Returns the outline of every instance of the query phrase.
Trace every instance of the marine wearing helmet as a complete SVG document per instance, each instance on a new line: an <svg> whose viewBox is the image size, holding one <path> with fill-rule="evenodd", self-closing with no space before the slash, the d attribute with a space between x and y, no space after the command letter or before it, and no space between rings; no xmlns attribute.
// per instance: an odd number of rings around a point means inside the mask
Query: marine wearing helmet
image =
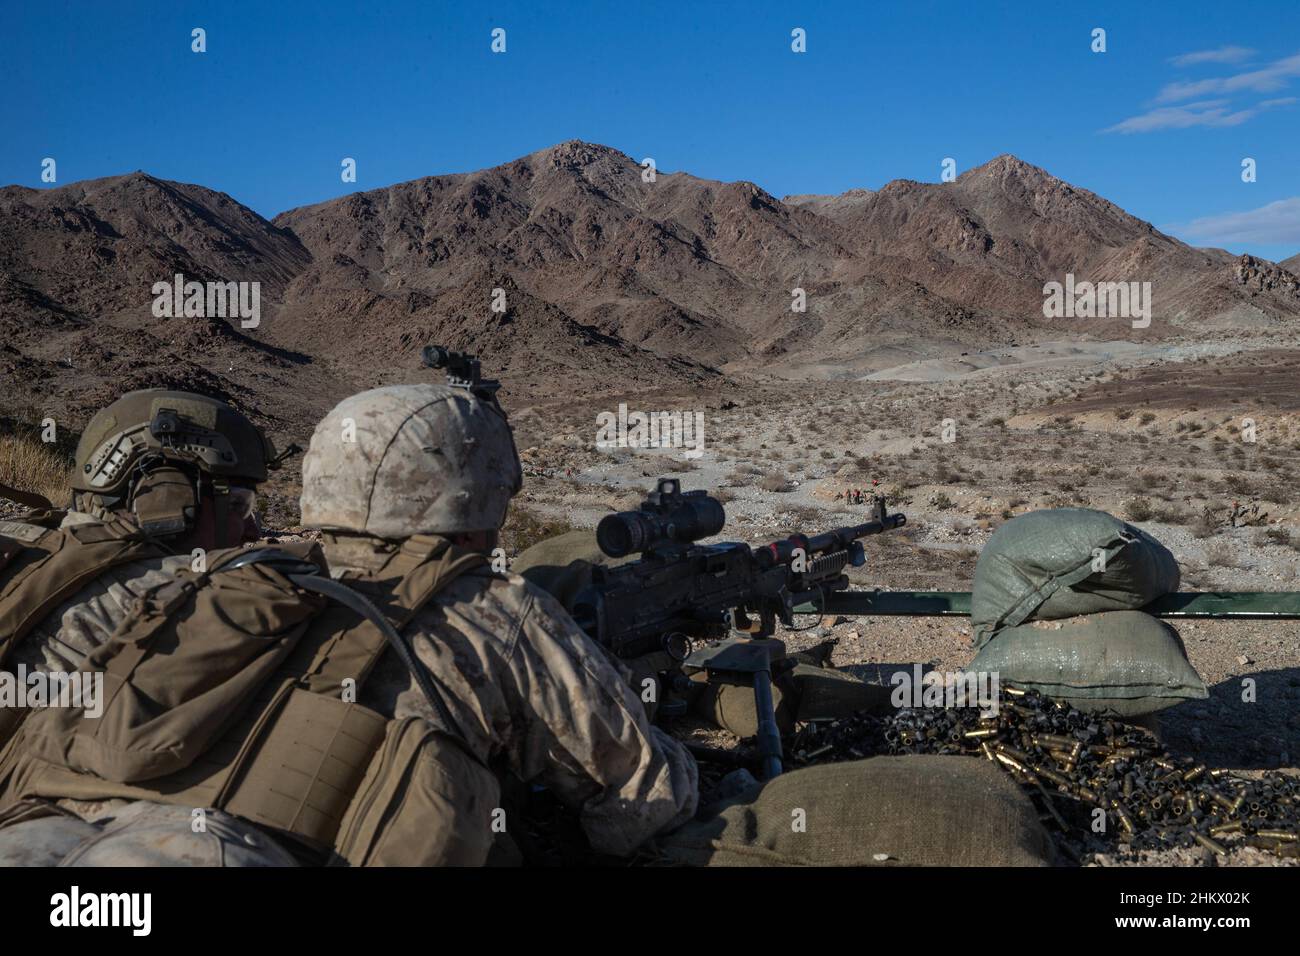
<svg viewBox="0 0 1300 956"><path fill-rule="evenodd" d="M627 854L644 841L691 818L698 799L695 761L679 743L652 725L617 665L579 628L553 598L518 576L495 573L484 566L458 576L405 629L420 661L447 692L447 701L473 755L486 766L504 766L515 779L542 783L576 811L593 849L610 854ZM403 553L440 537L484 554L493 550L510 499L521 489L521 468L509 424L495 401L470 387L425 384L380 388L345 399L317 426L303 464L302 516L305 527L320 529L332 573L343 580L393 586L388 568ZM361 692L362 702L391 717L434 716L408 673L390 654L381 659Z"/></svg>
<svg viewBox="0 0 1300 956"><path fill-rule="evenodd" d="M267 479L269 468L279 467L272 444L261 430L228 404L203 395L163 389L132 391L96 414L83 432L77 448L71 484L75 509L99 517L123 514L152 536L175 540L174 550L189 550L182 546L223 547L259 537L253 516L256 486Z"/></svg>

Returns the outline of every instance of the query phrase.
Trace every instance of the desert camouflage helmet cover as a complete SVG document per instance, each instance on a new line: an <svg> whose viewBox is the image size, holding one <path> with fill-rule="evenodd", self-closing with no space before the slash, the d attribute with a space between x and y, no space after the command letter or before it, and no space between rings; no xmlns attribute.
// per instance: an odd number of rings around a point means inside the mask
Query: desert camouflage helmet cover
<svg viewBox="0 0 1300 956"><path fill-rule="evenodd" d="M464 389L440 384L386 386L350 397L333 409L316 428L303 463L302 521L307 528L359 531L390 540L418 534L451 534L496 529L503 524L509 501L522 487L521 467L510 428L501 409Z"/></svg>
<svg viewBox="0 0 1300 956"><path fill-rule="evenodd" d="M75 454L76 463L71 483L74 490L109 496L123 494L138 462L145 454L156 454L168 460L186 462L212 475L259 484L267 479L268 462L275 457L274 449L264 433L242 414L222 401L198 394L162 389L147 389L127 393L95 415L82 434Z"/></svg>

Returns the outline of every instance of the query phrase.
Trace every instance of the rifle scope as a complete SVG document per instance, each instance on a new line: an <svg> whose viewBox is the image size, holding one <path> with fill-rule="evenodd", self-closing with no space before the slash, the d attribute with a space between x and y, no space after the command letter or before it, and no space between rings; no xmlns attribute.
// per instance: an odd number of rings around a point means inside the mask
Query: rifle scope
<svg viewBox="0 0 1300 956"><path fill-rule="evenodd" d="M679 479L660 479L657 491L644 501L639 510L609 514L599 522L597 529L597 544L606 555L617 558L672 543L686 544L720 533L725 524L725 512L721 503L702 490L681 492Z"/></svg>

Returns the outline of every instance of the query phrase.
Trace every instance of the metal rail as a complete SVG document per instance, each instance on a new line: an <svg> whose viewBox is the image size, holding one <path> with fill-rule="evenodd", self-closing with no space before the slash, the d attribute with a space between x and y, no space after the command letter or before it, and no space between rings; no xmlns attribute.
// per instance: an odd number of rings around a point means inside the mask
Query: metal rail
<svg viewBox="0 0 1300 956"><path fill-rule="evenodd" d="M1181 619L1230 619L1291 620L1300 619L1300 592L1179 592L1159 598L1140 609L1157 617ZM828 593L821 601L802 604L795 608L796 613L823 613L856 616L969 616L971 612L971 593L936 591L874 591L849 590Z"/></svg>

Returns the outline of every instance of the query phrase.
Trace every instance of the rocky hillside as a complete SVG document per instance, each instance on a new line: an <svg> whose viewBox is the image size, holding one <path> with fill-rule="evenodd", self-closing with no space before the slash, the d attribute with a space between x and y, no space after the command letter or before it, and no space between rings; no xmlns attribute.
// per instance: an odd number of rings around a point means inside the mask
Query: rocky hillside
<svg viewBox="0 0 1300 956"><path fill-rule="evenodd" d="M0 188L0 372L17 393L84 404L139 383L201 387L286 416L309 415L347 390L414 375L419 345L435 341L477 351L517 394L541 398L564 393L701 385L750 374L853 374L918 358L1038 338L1184 339L1293 331L1300 316L1300 277L1268 261L1187 246L1105 200L1006 154L939 185L903 180L833 196L773 197L750 182L712 182L680 172L648 176L630 157L608 147L572 141L478 172L425 178L285 212L268 222L226 195L137 173L43 190ZM260 282L263 323L252 331L219 319L157 319L151 314L152 286L180 272L189 280ZM1135 333L1127 320L1043 319L1043 284L1075 278L1152 282L1152 327ZM806 299L806 312L791 310L798 289Z"/></svg>

